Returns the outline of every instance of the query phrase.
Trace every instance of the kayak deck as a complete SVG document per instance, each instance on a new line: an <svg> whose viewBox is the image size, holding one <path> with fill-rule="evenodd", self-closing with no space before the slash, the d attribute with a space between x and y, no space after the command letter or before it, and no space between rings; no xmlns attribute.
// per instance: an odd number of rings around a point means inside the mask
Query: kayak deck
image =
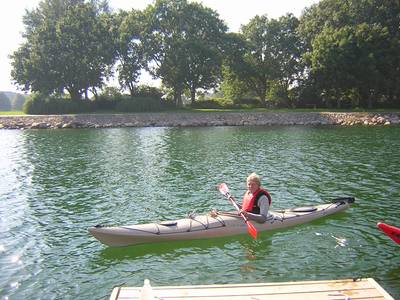
<svg viewBox="0 0 400 300"><path fill-rule="evenodd" d="M221 212L214 216L210 214L191 216L187 218L171 221L166 221L158 223L140 224L124 226L106 227L99 225L89 228L89 233L101 242L109 246L126 246L139 244L165 242L186 240L205 239L230 236L247 233L247 227L242 218L235 213L225 212ZM259 232L275 230L309 222L347 209L354 200L353 198L340 198L341 201L313 206L295 208L278 211L271 211L266 223L251 222Z"/></svg>

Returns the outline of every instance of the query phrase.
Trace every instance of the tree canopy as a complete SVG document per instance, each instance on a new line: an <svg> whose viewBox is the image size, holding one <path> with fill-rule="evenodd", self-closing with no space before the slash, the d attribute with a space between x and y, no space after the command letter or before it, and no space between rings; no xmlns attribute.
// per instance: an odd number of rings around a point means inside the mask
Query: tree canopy
<svg viewBox="0 0 400 300"><path fill-rule="evenodd" d="M200 88L206 89L216 86L220 77L222 56L223 40L227 28L216 12L198 3L181 0L158 0L152 5L147 8L146 13L148 20L148 26L145 38L147 42L148 69L153 76L161 79L165 85L173 90L174 100L179 107L182 103L181 97L185 89L189 90L192 102L194 102L196 90Z"/></svg>
<svg viewBox="0 0 400 300"><path fill-rule="evenodd" d="M400 20L400 2L389 0L382 1L374 0L350 0L346 1L330 0L324 0L306 10L300 21L299 31L307 43L308 51L304 56L311 74L316 80L318 88L324 97L335 98L340 108L340 101L349 97L355 105L372 108L378 102L394 103L398 104L400 95L399 91L400 77L399 71L400 65L400 34L399 30Z"/></svg>
<svg viewBox="0 0 400 300"><path fill-rule="evenodd" d="M25 31L24 36L26 41L12 56L13 64L12 76L16 83L22 85L25 91L35 91L47 94L62 93L67 90L72 99L78 99L91 88L102 87L104 80L108 75L115 56L114 45L109 29L109 16L105 6L101 6L94 2L86 2L82 0L45 0L40 3L38 8L27 12L24 18Z"/></svg>
<svg viewBox="0 0 400 300"><path fill-rule="evenodd" d="M215 11L199 3L186 0L157 0L142 11L136 10L115 12L110 9L106 0L42 0L37 8L26 12L23 21L25 26L23 43L12 55L12 79L23 90L61 98L67 93L71 99L88 98L88 93L97 94L97 90L106 90L106 80L116 77L121 90L127 90L132 97L137 92L139 78L143 70L147 70L155 79L160 79L164 87L172 91L174 103L178 106L182 106L182 95L189 95L192 104L196 102L196 93L218 88L237 102L247 95L256 95L263 106L275 106L283 103L293 106L310 103L341 106L345 103L361 107L375 107L379 105L400 106L400 2L396 0L323 0L305 9L300 19L288 14L276 19L263 15L254 16L248 23L242 25L240 32L229 32L225 23Z"/></svg>

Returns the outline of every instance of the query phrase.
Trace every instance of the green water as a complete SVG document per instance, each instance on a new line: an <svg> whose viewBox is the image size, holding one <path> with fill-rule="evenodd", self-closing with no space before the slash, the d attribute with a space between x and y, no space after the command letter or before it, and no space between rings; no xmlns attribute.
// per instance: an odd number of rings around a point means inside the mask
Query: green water
<svg viewBox="0 0 400 300"><path fill-rule="evenodd" d="M299 127L144 128L118 129L0 131L0 299L108 299L113 287L121 285L140 286L145 278L149 278L153 286L170 285L247 283L373 277L395 298L400 299L400 248L375 227L379 220L400 227L400 127ZM162 244L121 248L108 248L87 234L86 228L99 223L114 225L142 223L181 218L193 211L202 213L214 208L225 210L231 209L230 205L216 190L217 183L227 182L233 194L239 197L245 191L245 176L254 171L260 174L272 195L274 209L322 203L338 196L355 196L357 203L350 210L323 220L281 231L261 234L256 242L246 235L224 239Z"/></svg>

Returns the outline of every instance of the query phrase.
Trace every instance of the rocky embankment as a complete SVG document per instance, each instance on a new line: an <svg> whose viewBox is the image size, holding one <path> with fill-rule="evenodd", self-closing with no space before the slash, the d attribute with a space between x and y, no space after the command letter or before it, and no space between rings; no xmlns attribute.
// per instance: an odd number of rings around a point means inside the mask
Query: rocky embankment
<svg viewBox="0 0 400 300"><path fill-rule="evenodd" d="M68 115L34 115L12 116L0 116L0 129L38 129L73 128L103 128L126 127L168 127L209 126L230 126L263 125L341 125L345 126L360 125L370 126L375 125L395 125L400 124L400 113L375 113L353 112L237 112L183 112L173 113L170 112L166 113L143 113L121 114L90 114Z"/></svg>

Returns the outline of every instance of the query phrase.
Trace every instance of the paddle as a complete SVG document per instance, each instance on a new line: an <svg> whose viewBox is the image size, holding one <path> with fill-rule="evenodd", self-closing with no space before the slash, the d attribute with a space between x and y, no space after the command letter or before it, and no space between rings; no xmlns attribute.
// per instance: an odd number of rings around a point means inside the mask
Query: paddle
<svg viewBox="0 0 400 300"><path fill-rule="evenodd" d="M257 231L253 224L249 222L249 221L246 216L242 213L241 214L240 209L236 201L232 195L231 195L228 187L225 183L221 183L219 186L219 190L221 193L222 194L227 197L236 209L240 214L240 215L244 220L247 226L249 234L255 239L257 238Z"/></svg>

